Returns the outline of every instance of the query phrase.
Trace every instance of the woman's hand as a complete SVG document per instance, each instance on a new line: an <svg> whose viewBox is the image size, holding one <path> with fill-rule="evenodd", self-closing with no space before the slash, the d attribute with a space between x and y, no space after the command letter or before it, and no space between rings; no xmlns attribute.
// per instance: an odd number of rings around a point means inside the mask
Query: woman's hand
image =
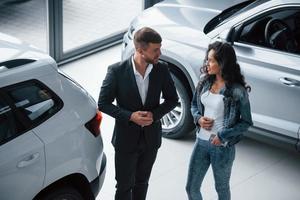
<svg viewBox="0 0 300 200"><path fill-rule="evenodd" d="M213 125L214 120L210 118L204 116L202 117L198 120L199 125L203 128L207 130L211 130L211 129Z"/></svg>
<svg viewBox="0 0 300 200"><path fill-rule="evenodd" d="M217 135L211 140L211 144L218 146L220 146L222 144L220 139L219 139Z"/></svg>

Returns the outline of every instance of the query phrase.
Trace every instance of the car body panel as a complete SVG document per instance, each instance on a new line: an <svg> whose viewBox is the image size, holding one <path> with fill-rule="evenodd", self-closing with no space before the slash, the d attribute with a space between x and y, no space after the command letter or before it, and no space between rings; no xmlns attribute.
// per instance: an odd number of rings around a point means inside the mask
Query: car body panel
<svg viewBox="0 0 300 200"><path fill-rule="evenodd" d="M78 90L78 86L71 82L65 79L55 79L55 76L59 76L61 75L56 74L53 76L48 76L42 79L50 88L64 100L64 106L51 120L47 121L34 129L37 134L44 141L45 145L47 161L47 173L46 180L48 184L54 181L63 174L71 174L80 172L86 176L89 181L92 181L99 172L100 167L92 163L93 160L98 160L97 165L100 165L103 155L98 153L103 151L103 144L100 136L96 139L84 126L86 119L92 119L96 113L97 108L94 101L86 95L86 92L82 90ZM68 160L69 163L63 162L64 160ZM94 155L98 157L90 158ZM68 149L64 148L68 145ZM86 102L83 105L82 102ZM53 127L50 129L47 127Z"/></svg>
<svg viewBox="0 0 300 200"><path fill-rule="evenodd" d="M45 141L46 163L47 168L45 180L45 186L48 186L62 177L73 174L82 174L86 177L89 182L93 181L100 173L100 167L103 154L104 153L98 154L103 151L103 148L99 149L99 147L103 145L102 141L100 137L96 138L88 131L86 129L79 127L73 127L73 130L65 131L54 129L49 130L46 126L39 126L33 131L42 136L42 132L44 136L47 133L53 135L49 141L50 137L48 137L48 140L41 136ZM59 126L65 126L62 122ZM67 146L69 148L64 148Z"/></svg>
<svg viewBox="0 0 300 200"><path fill-rule="evenodd" d="M20 136L0 146L0 187L1 199L17 200L18 199L32 199L43 187L45 175L45 160L44 145L41 141L32 131L28 131Z"/></svg>
<svg viewBox="0 0 300 200"><path fill-rule="evenodd" d="M300 87L289 87L280 81L281 78L288 78L298 80L300 81L300 69L295 67L297 63L300 63L300 56L289 55L281 52L271 51L261 48L256 48L252 46L250 48L246 45L235 43L235 48L241 68L245 75L247 82L253 89L249 95L250 99L253 121L255 126L279 133L283 135L295 138L298 137L297 133L300 126L300 112L296 112L300 101Z"/></svg>

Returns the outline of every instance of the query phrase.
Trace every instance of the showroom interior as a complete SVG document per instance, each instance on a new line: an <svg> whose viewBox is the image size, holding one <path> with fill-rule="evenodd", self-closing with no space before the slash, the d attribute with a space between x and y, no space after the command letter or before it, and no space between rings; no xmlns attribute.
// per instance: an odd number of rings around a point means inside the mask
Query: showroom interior
<svg viewBox="0 0 300 200"><path fill-rule="evenodd" d="M44 53L50 56L56 61L58 68L77 82L97 101L102 83L104 79L109 65L121 61L122 40L129 27L131 21L144 10L160 2L160 0L66 0L24 0L26 1L0 4L0 32L13 36L27 43L35 46ZM233 200L295 200L300 198L299 188L300 184L300 165L299 152L251 138L246 137L236 145L236 155L230 183L231 187L231 196ZM181 200L188 199L185 189L189 162L195 140L195 134L193 132L180 139L163 138L150 178L147 199L152 200ZM107 159L105 180L96 200L110 200L114 199L116 180L115 182L114 149L111 143L115 120L106 114L102 114L102 120L100 128L103 141L104 150ZM213 200L218 199L215 189L212 171L210 167L201 188L203 198Z"/></svg>

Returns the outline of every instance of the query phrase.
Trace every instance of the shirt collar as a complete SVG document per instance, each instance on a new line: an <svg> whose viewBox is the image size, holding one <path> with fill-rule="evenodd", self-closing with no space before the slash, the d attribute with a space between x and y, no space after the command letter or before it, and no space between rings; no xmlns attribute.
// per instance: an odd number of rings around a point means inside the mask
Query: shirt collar
<svg viewBox="0 0 300 200"><path fill-rule="evenodd" d="M144 78L145 78L149 75L153 68L153 65L152 64L148 64L148 67L147 65L146 70ZM134 57L132 56L131 58L133 69L135 75L141 75L136 69L135 62L134 61Z"/></svg>

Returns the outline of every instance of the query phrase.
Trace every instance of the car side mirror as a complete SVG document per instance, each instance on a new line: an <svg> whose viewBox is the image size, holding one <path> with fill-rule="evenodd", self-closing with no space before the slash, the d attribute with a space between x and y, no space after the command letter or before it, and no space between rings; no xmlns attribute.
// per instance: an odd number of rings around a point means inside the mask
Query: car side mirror
<svg viewBox="0 0 300 200"><path fill-rule="evenodd" d="M231 44L232 46L234 43L235 39L236 39L239 28L233 27L234 28L229 28L224 30L224 31L219 34L219 38L223 41L225 41Z"/></svg>
<svg viewBox="0 0 300 200"><path fill-rule="evenodd" d="M231 39L231 35L232 29L228 29L230 28L226 29L219 34L218 38L222 41L228 42L232 44L233 44L233 41Z"/></svg>

